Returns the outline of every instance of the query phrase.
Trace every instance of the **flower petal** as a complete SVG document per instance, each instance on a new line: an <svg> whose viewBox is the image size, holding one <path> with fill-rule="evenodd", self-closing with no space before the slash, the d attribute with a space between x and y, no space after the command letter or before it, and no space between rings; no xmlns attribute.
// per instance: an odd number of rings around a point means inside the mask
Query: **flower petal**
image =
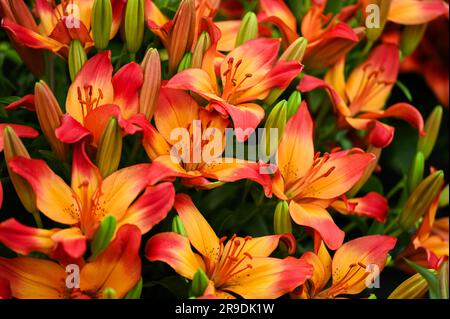
<svg viewBox="0 0 450 319"><path fill-rule="evenodd" d="M65 282L67 275L63 268L56 263L48 260L25 257L21 257L9 259L0 257L0 273L8 279L10 285L12 296L19 299L60 299L65 288Z"/></svg>
<svg viewBox="0 0 450 319"><path fill-rule="evenodd" d="M12 103L5 107L3 108L6 110L15 110L19 108L20 107L24 107L29 110L34 112L35 110L34 94L29 94Z"/></svg>
<svg viewBox="0 0 450 319"><path fill-rule="evenodd" d="M175 190L172 183L163 183L156 186L147 187L146 191L138 199L127 211L124 217L119 221L119 225L130 224L136 225L140 230L142 234L144 234L151 230L155 225L165 218L173 206L175 194Z"/></svg>
<svg viewBox="0 0 450 319"><path fill-rule="evenodd" d="M408 0L394 0L391 4L388 16L388 20L399 24L408 25L414 25L427 23L443 15L448 15L449 9L448 4L444 1L430 1Z"/></svg>
<svg viewBox="0 0 450 319"><path fill-rule="evenodd" d="M69 144L73 144L78 142L87 137L91 136L91 132L84 127L81 123L76 120L69 114L65 114L61 119L61 126L55 130L55 134L58 139L64 143Z"/></svg>
<svg viewBox="0 0 450 319"><path fill-rule="evenodd" d="M111 288L115 290L118 298L123 298L135 285L141 276L141 261L139 255L139 250L141 239L141 234L138 228L133 225L124 225L118 231L116 237L102 253L93 261L86 264L82 269L80 275L80 289L83 291L92 291L100 293L107 288Z"/></svg>
<svg viewBox="0 0 450 319"><path fill-rule="evenodd" d="M161 261L166 263L174 269L177 273L186 278L191 279L199 268L205 269L204 264L200 257L193 252L188 238L187 238L176 233L168 232L157 234L150 238L146 245L145 254L147 259L151 261Z"/></svg>
<svg viewBox="0 0 450 319"><path fill-rule="evenodd" d="M120 107L123 116L126 120L131 116L137 114L139 111L139 91L143 83L143 73L141 67L133 62L123 66L114 76L112 79L112 83L114 90L114 103Z"/></svg>
<svg viewBox="0 0 450 319"><path fill-rule="evenodd" d="M21 176L31 185L36 196L36 203L39 210L49 218L59 223L72 225L78 223L80 219L80 204L74 191L58 176L51 170L45 162L41 160L29 159L22 157L15 157L9 163L12 171Z"/></svg>
<svg viewBox="0 0 450 319"><path fill-rule="evenodd" d="M265 257L257 257L250 261L252 268L241 273L241 275L233 277L222 289L226 291L231 291L239 295L244 298L253 299L268 299L277 298L292 291L297 287L303 284L306 280L310 278L312 274L312 267L306 261L290 257L283 259Z"/></svg>
<svg viewBox="0 0 450 319"><path fill-rule="evenodd" d="M39 134L36 130L31 127L23 125L18 124L2 123L0 125L0 152L4 151L3 150L4 144L4 138L3 134L5 126L11 127L17 135L17 136L27 138L34 138L38 136Z"/></svg>
<svg viewBox="0 0 450 319"><path fill-rule="evenodd" d="M389 209L387 200L381 195L375 192L371 192L363 197L359 198L354 198L346 200L338 200L332 203L332 207L336 210L343 214L348 215L352 215L369 217L374 219L382 223L384 223L386 219L387 215Z"/></svg>
<svg viewBox="0 0 450 319"><path fill-rule="evenodd" d="M86 250L86 237L82 233L80 229L76 227L66 228L68 229L61 230L52 235L52 240L57 243L61 245L64 251L72 258L77 259L82 257Z"/></svg>
<svg viewBox="0 0 450 319"><path fill-rule="evenodd" d="M218 95L215 88L215 84L211 83L211 79L209 75L206 71L201 69L191 68L178 73L171 78L163 87L171 89L189 90L198 94L204 98L208 100L222 100Z"/></svg>
<svg viewBox="0 0 450 319"><path fill-rule="evenodd" d="M334 250L338 248L342 245L344 239L345 233L339 229L327 211L323 208L317 205L311 204L301 204L291 201L289 205L289 211L294 222L300 225L310 227L317 231L330 249Z"/></svg>

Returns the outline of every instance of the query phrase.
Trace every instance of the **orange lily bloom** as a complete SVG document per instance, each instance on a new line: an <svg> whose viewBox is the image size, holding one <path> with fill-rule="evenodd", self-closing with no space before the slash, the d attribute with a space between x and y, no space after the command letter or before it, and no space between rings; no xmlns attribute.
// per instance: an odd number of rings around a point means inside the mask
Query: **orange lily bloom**
<svg viewBox="0 0 450 319"><path fill-rule="evenodd" d="M233 298L233 293L245 298L276 298L290 292L310 278L312 270L310 265L306 261L290 257L282 259L268 257L277 247L280 240L285 240L292 250L295 246L294 238L290 234L266 236L255 238L248 237L242 238L235 235L225 244L226 237L219 239L211 227L194 205L187 195L181 194L176 196L175 208L183 223L188 237L182 236L176 233L161 233L154 236L146 243L146 257L151 261L163 261L169 265L182 276L191 279L200 267L210 279L210 288L207 292L208 296L214 295L219 298ZM191 245L195 248L198 253L193 252Z"/></svg>
<svg viewBox="0 0 450 319"><path fill-rule="evenodd" d="M311 264L314 269L312 278L306 283L290 295L295 298L305 299L316 298L320 299L329 298L335 298L341 295L347 295L358 294L367 288L366 281L375 277L367 278L375 271L374 266L378 267L379 274L384 269L388 252L394 248L396 243L397 239L393 237L384 235L371 235L351 240L340 247L331 258L327 250L322 242L316 247L315 253L309 252L304 253L301 258ZM327 283L332 279L331 285L327 288Z"/></svg>
<svg viewBox="0 0 450 319"><path fill-rule="evenodd" d="M363 175L366 167L376 158L373 154L366 153L359 149L355 149L326 153L322 156L318 153L314 154L313 135L313 122L305 102L303 102L298 111L288 122L278 148L278 169L275 173L272 186L273 193L280 199L289 201L289 210L294 223L312 228L320 234L327 246L334 250L341 246L345 235L333 221L326 209L331 203L351 189Z"/></svg>
<svg viewBox="0 0 450 319"><path fill-rule="evenodd" d="M174 189L172 183L162 183L156 186L152 186L160 180L157 168L153 168L151 164L140 164L124 168L113 173L103 180L97 168L85 154L84 143L77 143L74 148L71 183L70 187L52 171L44 161L19 157L13 158L9 163L12 171L24 178L31 186L36 196L36 205L41 212L53 221L70 226L70 228L53 230L35 229L24 226L13 220L8 220L0 224L0 241L10 246L14 250L24 254L35 250L47 253L53 252L60 244L68 255L74 258L82 257L86 247L86 239L91 238L99 224L106 215L112 215L118 220L118 225L131 224L137 225L142 233L146 233L156 224L165 218L172 206L174 198Z"/></svg>
<svg viewBox="0 0 450 319"><path fill-rule="evenodd" d="M146 124L145 116L139 113L139 91L143 82L143 73L141 67L133 62L125 65L112 77L113 67L111 63L111 52L107 51L96 55L87 61L79 72L71 85L67 94L66 105L66 114L62 119L62 125L55 132L58 139L66 143L75 143L88 136L92 136L94 145L97 145L105 125L112 116L118 119L119 124L126 133L133 134L141 130L141 126Z"/></svg>
<svg viewBox="0 0 450 319"><path fill-rule="evenodd" d="M201 69L193 68L185 70L177 74L167 83L165 87L176 89L189 90L198 94L210 102L206 109L214 109L225 116L230 116L235 126L243 131L254 130L264 117L264 111L262 107L250 101L265 99L273 88L284 89L302 71L302 65L296 61L276 61L280 45L280 40L262 38L249 41L230 52L225 58L220 67L220 77L223 89L219 89L215 72L208 68ZM239 141L244 141L246 136L242 134L237 135Z"/></svg>
<svg viewBox="0 0 450 319"><path fill-rule="evenodd" d="M200 107L190 95L180 90L161 88L158 104L154 116L157 130L151 126L144 133L143 145L147 153L155 165L162 171L161 176L168 177L181 177L185 185L209 189L219 186L226 182L232 182L243 179L249 179L257 182L265 188L266 194L270 196L270 177L259 173L260 167L259 163L248 161L224 158L220 158L225 146L225 129L229 126L229 121L216 113L207 111ZM187 153L181 154L177 153L178 159L174 158L173 150L180 141L178 136L172 136L174 129L185 129L189 134L189 145L186 145ZM220 150L215 148L216 139L223 139L219 146ZM200 158L196 159L195 151L201 150ZM219 180L219 182L212 182L207 179Z"/></svg>
<svg viewBox="0 0 450 319"><path fill-rule="evenodd" d="M303 18L301 24L301 35L308 40L308 44L303 61L304 64L307 69L323 69L337 62L339 58L346 55L359 41L360 36L362 36L362 29L353 29L345 23L358 9L359 5L352 5L343 9L340 14L334 17L330 15L324 15L323 10L325 9L326 1L318 1L312 3L309 11ZM271 23L278 27L282 34L283 40L286 47L296 40L299 36L297 32L297 22L295 17L283 0L261 0L258 18L261 23Z"/></svg>
<svg viewBox="0 0 450 319"><path fill-rule="evenodd" d="M449 217L442 217L436 220L436 214L438 209L439 199L439 194L424 217L422 222L418 230L412 239L412 243L406 248L402 256L426 268L438 269L445 260L448 260L449 254ZM401 264L401 267L408 271L411 269L408 265Z"/></svg>
<svg viewBox="0 0 450 319"><path fill-rule="evenodd" d="M319 88L325 88L328 92L339 118L340 125L352 127L359 130L366 130L368 134L368 142L375 147L384 148L390 144L394 135L394 128L378 121L378 119L391 117L403 119L419 130L423 135L423 119L419 111L412 105L405 103L398 103L384 110L385 103L397 79L399 68L399 54L397 46L392 44L381 44L373 50L368 59L352 71L346 82L344 75L344 59L337 63L326 75L325 81L305 74L298 88L301 92L307 92Z"/></svg>
<svg viewBox="0 0 450 319"><path fill-rule="evenodd" d="M9 259L0 257L0 273L9 283L11 297L21 299L81 299L102 298L104 290L108 288L114 289L118 298L123 298L139 281L141 273L141 261L139 255L141 236L139 229L132 225L124 225L118 230L116 238L110 243L108 247L93 260L86 263L82 260L76 264L80 267L79 288L71 288L66 286L66 279L68 275L64 266L54 261L29 257L18 257ZM0 281L0 291L2 285Z"/></svg>
<svg viewBox="0 0 450 319"><path fill-rule="evenodd" d="M31 29L16 23L6 18L2 19L1 26L13 33L17 40L21 43L29 47L39 49L47 49L67 59L70 44L72 40L79 40L86 51L94 45L91 33L91 17L94 0L63 0L60 4L56 5L54 1L40 0L36 0L34 10L40 22L37 30ZM124 0L111 0L113 12L113 17L110 38L114 37L118 31L122 17L123 11L126 1Z"/></svg>
<svg viewBox="0 0 450 319"><path fill-rule="evenodd" d="M392 0L389 10L388 16L388 20L395 23L403 25L417 25L427 23L441 16L448 16L449 12L449 6L447 2L442 0L435 0L431 1L423 0Z"/></svg>

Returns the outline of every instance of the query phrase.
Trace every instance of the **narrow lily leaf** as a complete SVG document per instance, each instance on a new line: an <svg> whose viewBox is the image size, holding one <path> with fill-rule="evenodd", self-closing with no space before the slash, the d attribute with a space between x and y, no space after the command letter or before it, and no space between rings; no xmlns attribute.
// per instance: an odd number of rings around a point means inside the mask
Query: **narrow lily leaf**
<svg viewBox="0 0 450 319"><path fill-rule="evenodd" d="M433 299L441 299L442 297L439 284L439 280L434 270L427 269L421 266L420 266L413 262L408 260L409 259L405 259L405 260L409 266L410 266L424 277L427 281L429 285L429 290L430 298Z"/></svg>

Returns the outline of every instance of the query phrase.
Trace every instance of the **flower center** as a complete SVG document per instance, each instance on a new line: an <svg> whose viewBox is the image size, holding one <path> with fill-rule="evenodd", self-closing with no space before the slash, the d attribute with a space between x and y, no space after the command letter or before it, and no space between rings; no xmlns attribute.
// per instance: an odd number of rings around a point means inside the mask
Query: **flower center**
<svg viewBox="0 0 450 319"><path fill-rule="evenodd" d="M227 62L228 64L228 69L222 74L225 79L225 83L223 83L223 89L222 98L231 104L235 104L237 96L237 90L239 90L247 79L252 77L253 75L250 73L245 74L243 78L239 82L236 76L237 72L242 63L242 58L235 63L234 62L234 58L230 57Z"/></svg>
<svg viewBox="0 0 450 319"><path fill-rule="evenodd" d="M100 102L103 98L103 94L101 89L99 87L97 93L99 94L96 96L94 96L93 87L92 85L86 85L82 88L77 86L77 92L78 100L82 109L83 117L84 118L94 109L98 106Z"/></svg>
<svg viewBox="0 0 450 319"><path fill-rule="evenodd" d="M350 280L352 286L356 285L365 280L370 273L366 271L367 267L363 262L358 262L350 265L347 271L344 276L335 282L333 284L329 289L323 292L327 296L333 298L338 295L345 294L349 286Z"/></svg>
<svg viewBox="0 0 450 319"><path fill-rule="evenodd" d="M233 278L239 278L243 272L249 269L252 269L252 266L249 262L254 258L247 252L242 252L247 242L252 238L248 236L243 239L238 239L236 235L233 235L226 247L227 248L226 252L220 253L218 254L221 255L220 260L214 269L212 269L212 274L210 277L215 283L216 287L222 286L228 282ZM225 237L221 239L221 243L227 238Z"/></svg>

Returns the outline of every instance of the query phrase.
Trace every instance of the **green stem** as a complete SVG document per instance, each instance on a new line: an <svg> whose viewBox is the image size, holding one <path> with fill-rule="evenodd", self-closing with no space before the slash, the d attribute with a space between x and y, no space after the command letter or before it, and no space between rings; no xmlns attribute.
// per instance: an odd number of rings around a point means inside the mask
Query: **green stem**
<svg viewBox="0 0 450 319"><path fill-rule="evenodd" d="M40 215L40 213L38 212L33 212L32 214L34 218L36 224L38 228L44 228L43 225Z"/></svg>
<svg viewBox="0 0 450 319"><path fill-rule="evenodd" d="M399 229L396 230L391 233L390 232L390 236L395 237L397 237L403 233L403 230L399 228Z"/></svg>
<svg viewBox="0 0 450 319"><path fill-rule="evenodd" d="M390 190L386 197L388 198L386 199L391 199L397 192L401 190L405 187L405 183L404 179L402 179Z"/></svg>

